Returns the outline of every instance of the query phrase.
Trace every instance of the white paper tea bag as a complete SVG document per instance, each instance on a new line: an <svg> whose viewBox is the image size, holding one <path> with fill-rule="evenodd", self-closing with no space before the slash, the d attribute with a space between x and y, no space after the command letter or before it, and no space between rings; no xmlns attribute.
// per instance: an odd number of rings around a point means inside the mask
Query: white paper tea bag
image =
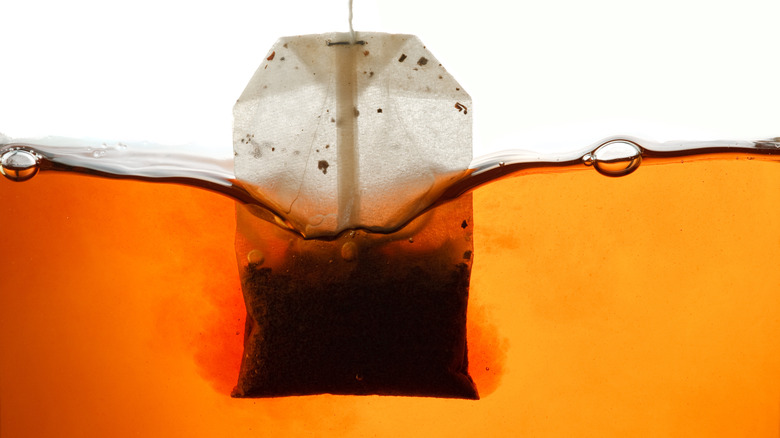
<svg viewBox="0 0 780 438"><path fill-rule="evenodd" d="M471 116L471 98L415 36L378 33L360 33L354 43L350 43L350 34L332 34L282 37L272 48L234 107L234 157L236 178L249 184L252 194L273 208L307 237L334 235L346 229L359 227L377 231L387 231L402 225L437 199L448 183L465 172L472 159Z"/></svg>

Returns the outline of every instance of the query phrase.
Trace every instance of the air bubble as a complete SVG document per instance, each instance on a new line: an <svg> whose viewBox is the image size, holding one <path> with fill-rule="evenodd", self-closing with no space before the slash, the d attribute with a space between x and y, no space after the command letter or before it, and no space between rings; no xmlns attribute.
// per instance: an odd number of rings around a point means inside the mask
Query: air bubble
<svg viewBox="0 0 780 438"><path fill-rule="evenodd" d="M582 159L584 164L587 166L592 166L594 162L594 158L592 154L589 153L589 154L584 155Z"/></svg>
<svg viewBox="0 0 780 438"><path fill-rule="evenodd" d="M13 181L20 182L27 181L36 175L39 169L39 159L37 155L30 151L22 149L15 149L4 152L0 158L0 171L4 176Z"/></svg>
<svg viewBox="0 0 780 438"><path fill-rule="evenodd" d="M344 244L341 249L341 254L342 258L346 261L354 261L357 257L357 246L354 242L350 241Z"/></svg>
<svg viewBox="0 0 780 438"><path fill-rule="evenodd" d="M106 150L95 150L92 154L93 157L95 158L99 158L104 156L106 152L104 151Z"/></svg>
<svg viewBox="0 0 780 438"><path fill-rule="evenodd" d="M248 262L251 263L260 265L263 264L264 260L264 255L262 251L256 249L252 249L254 250L249 251L247 255Z"/></svg>
<svg viewBox="0 0 780 438"><path fill-rule="evenodd" d="M583 156L583 163L588 166L593 166L597 171L603 175L613 177L618 177L628 175L637 169L641 163L642 159L641 150L636 144L627 140L612 140L600 146L592 153Z"/></svg>

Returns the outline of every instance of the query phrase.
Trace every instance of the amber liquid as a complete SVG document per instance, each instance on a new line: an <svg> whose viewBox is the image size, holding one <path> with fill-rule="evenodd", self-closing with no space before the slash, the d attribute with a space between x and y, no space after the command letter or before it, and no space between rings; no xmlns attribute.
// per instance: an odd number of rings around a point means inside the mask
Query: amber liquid
<svg viewBox="0 0 780 438"><path fill-rule="evenodd" d="M780 170L776 164L733 160L643 167L625 178L606 178L594 172L527 175L487 184L474 192L474 257L468 319L469 367L482 399L473 401L402 397L307 396L270 399L234 399L229 396L239 370L245 316L234 249L235 202L207 191L174 185L109 180L46 172L23 184L0 180L2 248L0 267L0 434L4 436L283 436L314 435L394 437L407 435L432 436L777 436L780 432L780 275L776 261L780 255Z"/></svg>

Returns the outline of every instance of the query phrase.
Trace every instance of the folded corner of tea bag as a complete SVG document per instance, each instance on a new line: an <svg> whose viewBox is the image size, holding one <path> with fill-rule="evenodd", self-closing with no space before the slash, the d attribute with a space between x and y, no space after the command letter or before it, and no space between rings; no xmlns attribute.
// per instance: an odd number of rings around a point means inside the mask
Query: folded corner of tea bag
<svg viewBox="0 0 780 438"><path fill-rule="evenodd" d="M472 117L470 97L416 36L361 31L353 44L349 35L334 33L280 38L266 56L234 107L234 160L236 177L251 186L257 197L267 203L307 236L333 235L350 228L389 230L402 225L437 199L449 182L465 173L472 159L471 131Z"/></svg>

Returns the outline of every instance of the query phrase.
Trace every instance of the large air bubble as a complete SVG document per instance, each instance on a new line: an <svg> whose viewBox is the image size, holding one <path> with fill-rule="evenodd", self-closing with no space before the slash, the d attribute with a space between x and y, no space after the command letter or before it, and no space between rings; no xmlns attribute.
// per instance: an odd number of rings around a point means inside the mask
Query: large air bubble
<svg viewBox="0 0 780 438"><path fill-rule="evenodd" d="M600 146L593 152L584 156L582 161L587 165L592 165L597 171L603 175L613 177L618 177L628 175L637 169L641 163L642 159L641 148L632 142L627 140L612 140Z"/></svg>
<svg viewBox="0 0 780 438"><path fill-rule="evenodd" d="M4 152L0 156L0 172L7 178L13 181L20 182L26 181L32 178L38 173L39 167L39 157L33 152L23 149L11 149Z"/></svg>

